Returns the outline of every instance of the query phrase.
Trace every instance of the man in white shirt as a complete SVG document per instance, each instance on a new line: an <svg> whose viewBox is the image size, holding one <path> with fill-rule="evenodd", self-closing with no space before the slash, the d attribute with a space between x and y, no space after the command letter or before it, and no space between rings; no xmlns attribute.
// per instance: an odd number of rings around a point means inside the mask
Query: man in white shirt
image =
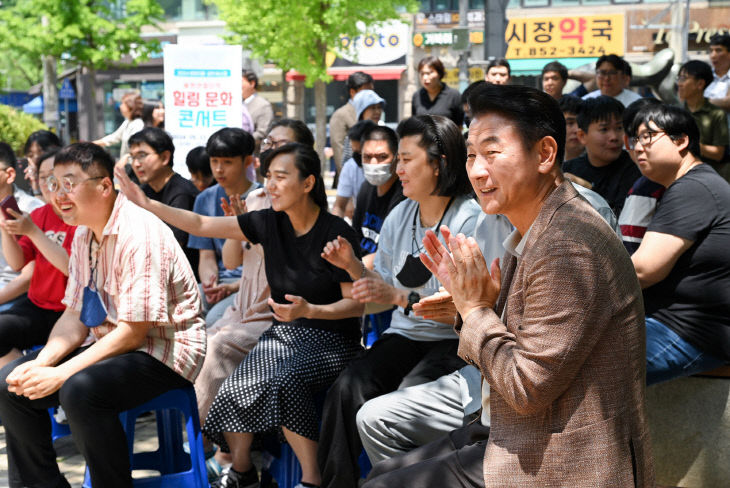
<svg viewBox="0 0 730 488"><path fill-rule="evenodd" d="M622 57L614 54L600 56L596 63L596 79L599 89L584 95L583 99L594 98L603 95L612 97L620 101L625 107L642 97L636 93L625 88L627 80L630 76L628 64Z"/></svg>

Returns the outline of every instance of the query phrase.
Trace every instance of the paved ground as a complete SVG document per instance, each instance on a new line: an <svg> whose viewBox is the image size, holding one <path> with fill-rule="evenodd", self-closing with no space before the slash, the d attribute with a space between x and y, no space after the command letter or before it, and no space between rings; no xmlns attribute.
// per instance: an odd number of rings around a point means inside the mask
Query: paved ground
<svg viewBox="0 0 730 488"><path fill-rule="evenodd" d="M84 458L78 452L71 436L68 436L57 440L54 446L56 450L59 467L73 488L78 488L82 486L85 468ZM138 419L135 431L135 451L155 450L157 445L155 421L154 416L147 416ZM0 488L8 488L6 447L4 427L0 427ZM145 472L135 470L134 477L144 476Z"/></svg>

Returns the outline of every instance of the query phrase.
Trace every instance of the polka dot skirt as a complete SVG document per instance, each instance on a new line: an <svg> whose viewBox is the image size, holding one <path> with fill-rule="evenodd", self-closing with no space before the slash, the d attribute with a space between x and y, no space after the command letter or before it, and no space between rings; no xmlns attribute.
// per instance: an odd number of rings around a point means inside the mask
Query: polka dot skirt
<svg viewBox="0 0 730 488"><path fill-rule="evenodd" d="M306 438L317 441L319 437L319 415L315 406L314 394L329 387L348 363L362 350L358 343L347 339L335 332L284 324L275 324L261 336L258 343L233 373L225 380L217 394L205 422L203 430L206 436L221 447L225 452L229 451L222 432L245 432L252 433L275 432L282 426Z"/></svg>

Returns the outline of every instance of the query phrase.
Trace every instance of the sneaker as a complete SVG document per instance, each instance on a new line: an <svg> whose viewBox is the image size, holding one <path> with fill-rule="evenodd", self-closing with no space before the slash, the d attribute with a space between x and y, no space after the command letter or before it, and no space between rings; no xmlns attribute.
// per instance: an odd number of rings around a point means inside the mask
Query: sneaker
<svg viewBox="0 0 730 488"><path fill-rule="evenodd" d="M206 471L209 482L216 480L222 477L223 473L223 468L214 457L210 457L205 460Z"/></svg>
<svg viewBox="0 0 730 488"><path fill-rule="evenodd" d="M259 488L259 481L258 474L255 468L252 468L245 473L239 473L231 468L218 480L211 484L211 488Z"/></svg>

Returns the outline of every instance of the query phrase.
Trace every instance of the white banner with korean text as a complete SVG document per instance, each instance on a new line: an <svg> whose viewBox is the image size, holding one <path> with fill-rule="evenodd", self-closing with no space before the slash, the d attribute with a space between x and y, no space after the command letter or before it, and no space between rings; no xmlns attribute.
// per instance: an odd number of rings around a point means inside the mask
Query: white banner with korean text
<svg viewBox="0 0 730 488"><path fill-rule="evenodd" d="M185 177L190 177L185 162L188 152L198 146L205 146L210 135L224 127L242 127L241 75L242 71L242 47L225 45L206 46L169 44L164 46L165 125L165 129L172 136L175 148L173 169Z"/></svg>

